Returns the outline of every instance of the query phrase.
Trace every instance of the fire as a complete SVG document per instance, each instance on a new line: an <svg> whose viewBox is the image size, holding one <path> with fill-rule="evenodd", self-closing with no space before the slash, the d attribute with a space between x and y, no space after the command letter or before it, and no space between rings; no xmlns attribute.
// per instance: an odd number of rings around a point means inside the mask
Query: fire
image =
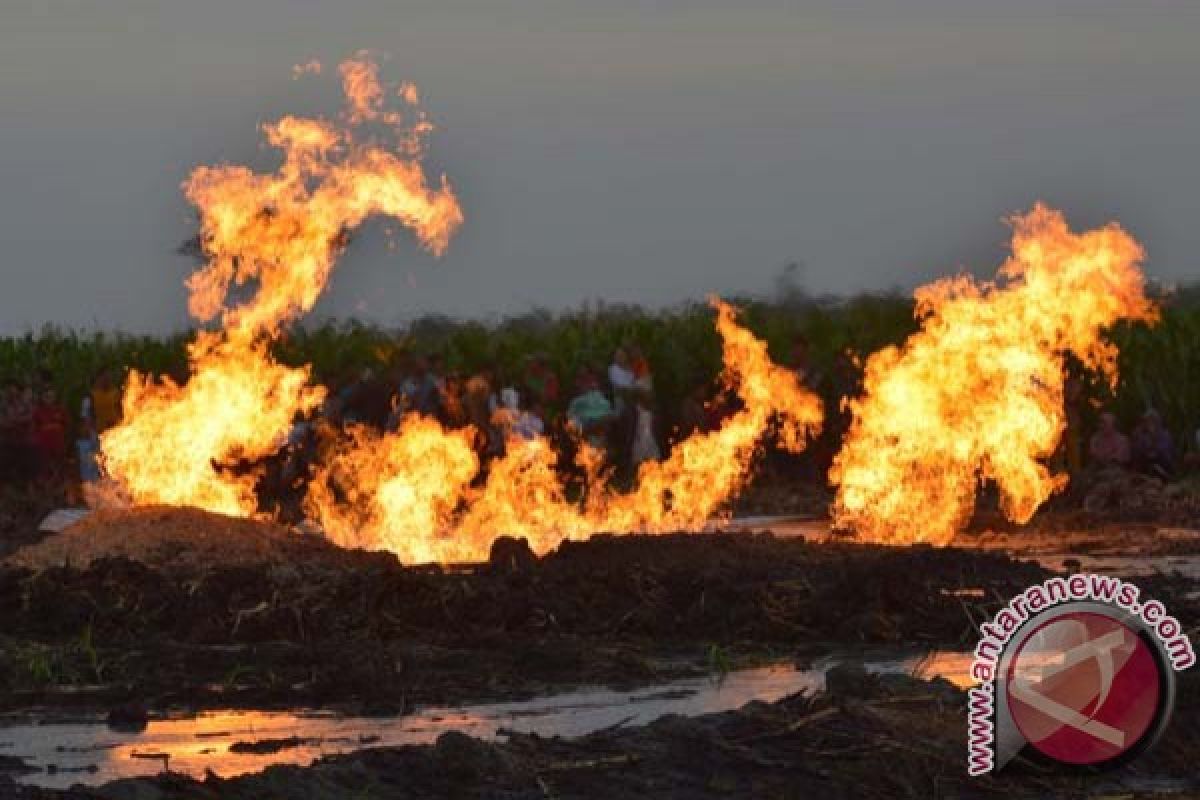
<svg viewBox="0 0 1200 800"><path fill-rule="evenodd" d="M283 155L277 171L263 174L235 164L196 168L182 187L199 212L205 264L188 279L190 314L213 328L199 333L189 348L191 375L182 385L133 373L123 400L124 422L102 436L102 463L119 493L135 504L166 503L246 516L257 514L253 463L279 450L296 418L320 407L326 390L311 384L309 369L276 363L270 349L285 327L314 308L351 233L371 216L391 216L412 231L423 248L440 255L464 218L447 180L430 183L421 164L429 122L415 106L419 96L413 85L384 86L374 63L362 53L338 66L346 105L336 119L286 117L262 127L266 142ZM1067 481L1044 464L1063 434L1064 361L1068 353L1115 382L1115 349L1100 338L1104 329L1120 320L1152 320L1156 311L1144 295L1140 246L1115 224L1079 235L1069 230L1061 214L1040 205L1014 220L1013 252L995 282L979 284L962 276L934 283L916 293L920 332L867 360L863 396L847 400L853 423L830 474L838 489L834 521L873 541L946 543L968 522L980 481L994 482L1007 516L1022 522ZM582 445L579 465L587 476L585 496L573 500L556 475L557 456L547 440L513 441L482 479L470 431L447 430L434 420L408 416L398 431L380 434L358 426L338 434L307 488L306 510L342 545L387 549L410 561L462 561L484 557L497 534L524 535L538 553L598 531L664 531L701 529L746 484L761 437L774 425L784 446L797 452L822 423L821 402L790 372L771 363L764 343L737 324L732 307L714 300L727 382L741 405L716 431L700 433L676 445L666 460L642 464L631 492L609 486L599 452ZM295 68L296 76L322 72L316 61Z"/></svg>
<svg viewBox="0 0 1200 800"><path fill-rule="evenodd" d="M309 385L309 370L277 364L268 349L284 325L312 309L350 232L371 215L387 215L409 227L423 246L439 255L463 219L457 200L443 177L439 186L429 186L420 162L419 142L429 128L424 116L391 110L373 65L357 57L342 64L343 88L348 100L340 122L288 116L263 128L267 143L284 154L278 171L266 175L235 165L197 168L183 185L186 195L199 211L205 265L188 280L190 312L200 321L220 320L220 331L200 333L188 350L192 376L182 385L133 374L123 400L124 422L101 437L103 468L126 496L136 504L167 503L247 516L255 514L254 475L235 475L223 466L238 460L254 461L278 450L295 416L309 412L322 402L324 390ZM366 123L386 127L395 142L386 145L363 130ZM241 303L232 297L249 284L255 292ZM416 97L410 88L400 87L399 98Z"/></svg>
<svg viewBox="0 0 1200 800"><path fill-rule="evenodd" d="M755 449L773 421L777 421L782 444L798 452L822 423L821 401L801 385L794 373L772 364L764 343L736 324L732 307L714 300L727 380L743 404L718 430L693 436L675 446L667 460L642 464L633 492L620 493L606 483L599 452L583 444L578 461L588 477L588 491L580 503L571 501L555 470L558 456L545 439L510 441L506 455L492 464L482 489L470 488L477 467L466 433L443 430L435 421L415 418L397 432L380 437L359 432L355 447L321 469L309 489L308 508L321 525L343 543L393 551L405 560L457 562L484 559L496 535L524 536L537 553L549 551L564 539L582 538L599 531L658 532L701 529L749 477ZM450 512L456 505L462 508L452 519Z"/></svg>
<svg viewBox="0 0 1200 800"><path fill-rule="evenodd" d="M213 466L273 453L280 446L296 412L310 410L321 402L324 390L308 385L309 371L276 364L260 343L243 350L217 335L202 333L190 347L196 373L181 387L166 377L160 382L132 373L123 398L127 421L102 436L105 471L118 480L123 494L136 504L189 505L231 515L248 516L255 512L257 471L239 473Z"/></svg>
<svg viewBox="0 0 1200 800"><path fill-rule="evenodd" d="M834 523L872 541L894 543L927 542L946 545L970 520L979 483L990 480L999 489L1003 513L1017 523L1028 521L1039 506L1067 483L1067 475L1053 473L1044 461L1054 452L1065 427L1064 403L1065 357L1069 352L1115 385L1117 349L1101 338L1102 331L1120 320L1153 321L1156 311L1145 295L1140 263L1144 254L1137 242L1116 224L1079 234L1070 231L1062 214L1039 204L1026 215L1013 218L1012 253L994 282L978 284L965 275L943 280L917 290L917 313L922 328L900 347L889 347L871 356L866 363L863 395L847 401L853 422L829 476L839 490L833 508Z"/></svg>
<svg viewBox="0 0 1200 800"><path fill-rule="evenodd" d="M816 432L822 423L822 408L819 398L800 384L795 373L772 364L765 343L736 324L732 307L715 300L718 331L722 338L726 382L734 389L743 406L715 431L697 434L678 444L665 461L644 463L639 472L636 489L630 494L602 497L596 515L603 530L646 530L656 532L699 529L707 523L722 504L743 487L749 476L754 450L772 421L777 419L780 444L792 453L802 451L807 436Z"/></svg>
<svg viewBox="0 0 1200 800"><path fill-rule="evenodd" d="M269 348L285 326L313 308L351 231L372 215L389 215L412 229L422 246L440 255L463 216L449 185L429 186L419 160L428 120L410 108L419 95L411 83L388 89L380 82L376 65L361 54L338 67L347 105L337 121L289 116L263 127L266 142L284 155L277 171L266 175L235 165L197 168L183 185L186 195L199 211L206 264L188 279L190 313L200 321L220 323L217 330L200 332L188 351L192 375L183 385L133 374L123 400L125 421L102 437L102 461L120 494L135 504L189 505L233 515L255 516L257 472L245 466L280 449L296 416L310 413L323 402L325 390L310 384L309 370L277 364ZM765 345L735 323L731 307L715 301L728 381L743 405L718 431L697 435L678 445L666 461L642 465L634 492L623 494L607 486L600 454L585 445L579 456L590 486L582 502L571 502L555 471L557 456L546 440L513 441L480 487L471 430L449 431L433 420L408 415L398 431L380 434L361 426L334 435L306 490L306 509L338 544L389 550L410 561L461 561L485 557L496 534L524 535L540 553L564 539L603 530L659 531L700 528L746 481L757 442L775 419L786 447L798 450L821 422L820 402L789 372L770 363ZM390 148L363 134L363 128L382 128L394 134ZM295 75L320 74L319 63L297 66Z"/></svg>
<svg viewBox="0 0 1200 800"><path fill-rule="evenodd" d="M351 427L348 438L335 444L334 452L320 465L308 488L305 504L332 540L343 546L390 550L405 561L454 561L454 542L438 535L445 532L458 503L480 465L471 444L471 431L446 431L436 420L409 414L398 432L381 435L365 425Z"/></svg>
<svg viewBox="0 0 1200 800"><path fill-rule="evenodd" d="M599 529L581 504L571 501L555 470L558 456L545 438L527 441L516 439L509 442L505 456L491 464L484 487L469 494L466 508L447 537L443 552L453 561L471 561L486 558L492 541L499 535L523 536L536 553L545 553L565 539L584 538ZM591 492L608 493L600 469L603 457L584 442L579 458Z"/></svg>

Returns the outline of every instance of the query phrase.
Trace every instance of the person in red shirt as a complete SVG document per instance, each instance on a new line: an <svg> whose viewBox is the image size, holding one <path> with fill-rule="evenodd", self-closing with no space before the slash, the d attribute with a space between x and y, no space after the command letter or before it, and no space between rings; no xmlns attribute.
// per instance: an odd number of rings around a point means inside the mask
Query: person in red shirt
<svg viewBox="0 0 1200 800"><path fill-rule="evenodd" d="M527 366L524 384L531 401L536 401L545 406L554 406L558 404L560 397L560 387L558 377L550 367L547 356L541 353L534 353L527 358Z"/></svg>
<svg viewBox="0 0 1200 800"><path fill-rule="evenodd" d="M48 386L42 392L33 408L32 419L33 444L37 454L40 477L47 478L58 475L64 465L67 449L67 437L68 415L66 410L60 402L54 389Z"/></svg>
<svg viewBox="0 0 1200 800"><path fill-rule="evenodd" d="M34 476L34 452L32 438L32 391L28 385L13 384L5 388L0 398L0 481L26 485Z"/></svg>

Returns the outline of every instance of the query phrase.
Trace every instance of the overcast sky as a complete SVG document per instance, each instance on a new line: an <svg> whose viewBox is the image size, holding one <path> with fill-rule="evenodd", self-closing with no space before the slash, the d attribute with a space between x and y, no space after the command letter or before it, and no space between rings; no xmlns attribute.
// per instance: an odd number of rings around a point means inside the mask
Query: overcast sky
<svg viewBox="0 0 1200 800"><path fill-rule="evenodd" d="M145 0L2 0L0 15L0 333L54 324L159 332L187 324L182 279L194 265L174 252L193 220L178 186L194 166L228 161L270 166L255 126L285 113L336 110L334 78L292 80L291 66L316 57L329 65L363 47L390 54L383 76L417 82L435 125L429 165L451 177L468 219L443 260L419 253L408 238L390 252L377 231L359 237L337 270L317 315L360 316L391 323L427 312L480 316L597 299L663 304L716 292L766 292L785 263L804 262L804 281L815 293L905 287L963 268L989 274L1003 256L1007 230L1000 219L1041 199L1065 209L1076 226L1119 219L1147 246L1151 275L1168 281L1200 278L1200 4L1194 0L832 0L828 2L557 0Z"/></svg>

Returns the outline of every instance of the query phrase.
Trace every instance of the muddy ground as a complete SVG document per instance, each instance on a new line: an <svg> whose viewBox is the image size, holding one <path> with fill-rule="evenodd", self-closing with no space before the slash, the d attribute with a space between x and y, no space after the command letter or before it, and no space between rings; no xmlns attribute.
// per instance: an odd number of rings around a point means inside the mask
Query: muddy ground
<svg viewBox="0 0 1200 800"><path fill-rule="evenodd" d="M537 558L520 541L500 540L487 564L456 568L404 566L389 554L339 550L314 537L293 537L263 560L197 558L176 549L141 561L124 557L46 568L0 564L0 710L43 706L111 711L115 721L136 724L146 709L326 706L354 713L399 713L414 705L499 700L582 685L636 686L780 659L801 661L847 647L890 646L970 649L978 626L1017 592L1049 574L1035 562L1016 559L1060 535L1065 553L1196 553L1197 543L1163 536L1154 516L1075 506L1040 515L1033 528L1016 530L981 513L960 548L893 548L745 533L597 537ZM1122 793L1131 785L1062 776L1027 763L993 782L965 783L963 695L945 684L854 676L832 679L833 696L800 697L695 719L666 718L643 728L607 730L573 741L514 734L495 746L450 733L431 746L379 749L325 759L312 768L276 767L256 776L199 782L170 775L65 795L18 788L0 773L0 797L524 797L907 796ZM1160 780L1133 787L1178 790L1200 749L1200 687L1194 673L1184 673L1173 730L1154 753L1116 777ZM1160 572L1135 581L1185 622L1200 619L1196 581ZM1186 515L1168 523L1200 522Z"/></svg>
<svg viewBox="0 0 1200 800"><path fill-rule="evenodd" d="M0 564L0 710L42 705L100 708L337 706L356 713L399 712L412 705L487 701L582 685L634 686L757 663L870 645L970 649L977 638L976 627L1017 592L1049 574L1041 566L1009 556L1038 540L1030 531L966 535L970 548L880 547L842 541L810 542L763 533L597 536L536 558L521 540L500 539L489 563L459 568L401 565L391 554L348 550L271 525L237 535L237 549L194 532L247 523L194 511L140 509L93 526L135 558L115 557L63 566ZM1055 534L1067 550L1112 552L1114 543L1134 552L1198 551L1200 540L1176 541L1148 525L1106 523L1092 512L1077 509L1039 518L1039 528L1085 530L1083 536ZM1200 619L1200 594L1182 577L1160 574L1137 579L1145 594L1159 597L1181 621ZM39 547L62 558L52 538ZM94 547L73 548L95 559Z"/></svg>
<svg viewBox="0 0 1200 800"><path fill-rule="evenodd" d="M160 569L123 558L102 559L85 568L0 569L0 706L12 708L38 704L249 707L344 704L356 711L398 711L413 703L441 703L531 694L553 687L583 684L635 685L771 658L803 657L838 645L897 644L946 648L971 646L977 624L1021 588L1045 577L1044 569L997 552L810 543L763 534L683 534L659 536L599 536L536 559L520 541L500 540L490 563L469 568L405 567L389 554L337 550L314 540L303 556L270 567L197 564L189 571Z"/></svg>
<svg viewBox="0 0 1200 800"><path fill-rule="evenodd" d="M21 788L0 779L0 791L20 800L143 800L286 797L337 800L344 798L606 798L997 797L1082 797L1195 796L1200 787L1193 760L1200 743L1200 679L1185 672L1173 723L1157 746L1137 761L1111 772L1070 774L1020 758L995 777L968 779L964 766L964 694L943 681L922 682L905 676L871 676L840 667L829 675L829 691L815 696L794 695L772 704L752 702L739 710L690 718L668 715L644 727L607 729L573 740L512 733L493 745L455 732L443 734L433 745L371 749L322 759L310 767L277 766L260 773L227 780L211 776L202 781L174 775L116 781L100 788L58 792Z"/></svg>

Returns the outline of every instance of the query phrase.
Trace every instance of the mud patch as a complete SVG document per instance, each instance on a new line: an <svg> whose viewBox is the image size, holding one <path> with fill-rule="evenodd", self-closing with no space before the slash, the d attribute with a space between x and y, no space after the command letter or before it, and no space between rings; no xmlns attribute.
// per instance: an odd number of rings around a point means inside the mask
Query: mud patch
<svg viewBox="0 0 1200 800"><path fill-rule="evenodd" d="M1045 569L996 552L919 547L895 548L778 539L766 534L682 534L658 536L600 536L583 543L567 543L543 558L500 557L493 563L460 569L403 566L388 554L339 550L336 559L313 558L271 568L195 564L189 572L169 571L126 559L99 559L86 568L0 569L0 703L10 708L37 704L226 707L316 706L342 702L394 714L412 703L447 703L540 693L556 686L639 685L830 649L830 645L892 644L957 650L973 641L975 625L1022 588L1045 577Z"/></svg>

